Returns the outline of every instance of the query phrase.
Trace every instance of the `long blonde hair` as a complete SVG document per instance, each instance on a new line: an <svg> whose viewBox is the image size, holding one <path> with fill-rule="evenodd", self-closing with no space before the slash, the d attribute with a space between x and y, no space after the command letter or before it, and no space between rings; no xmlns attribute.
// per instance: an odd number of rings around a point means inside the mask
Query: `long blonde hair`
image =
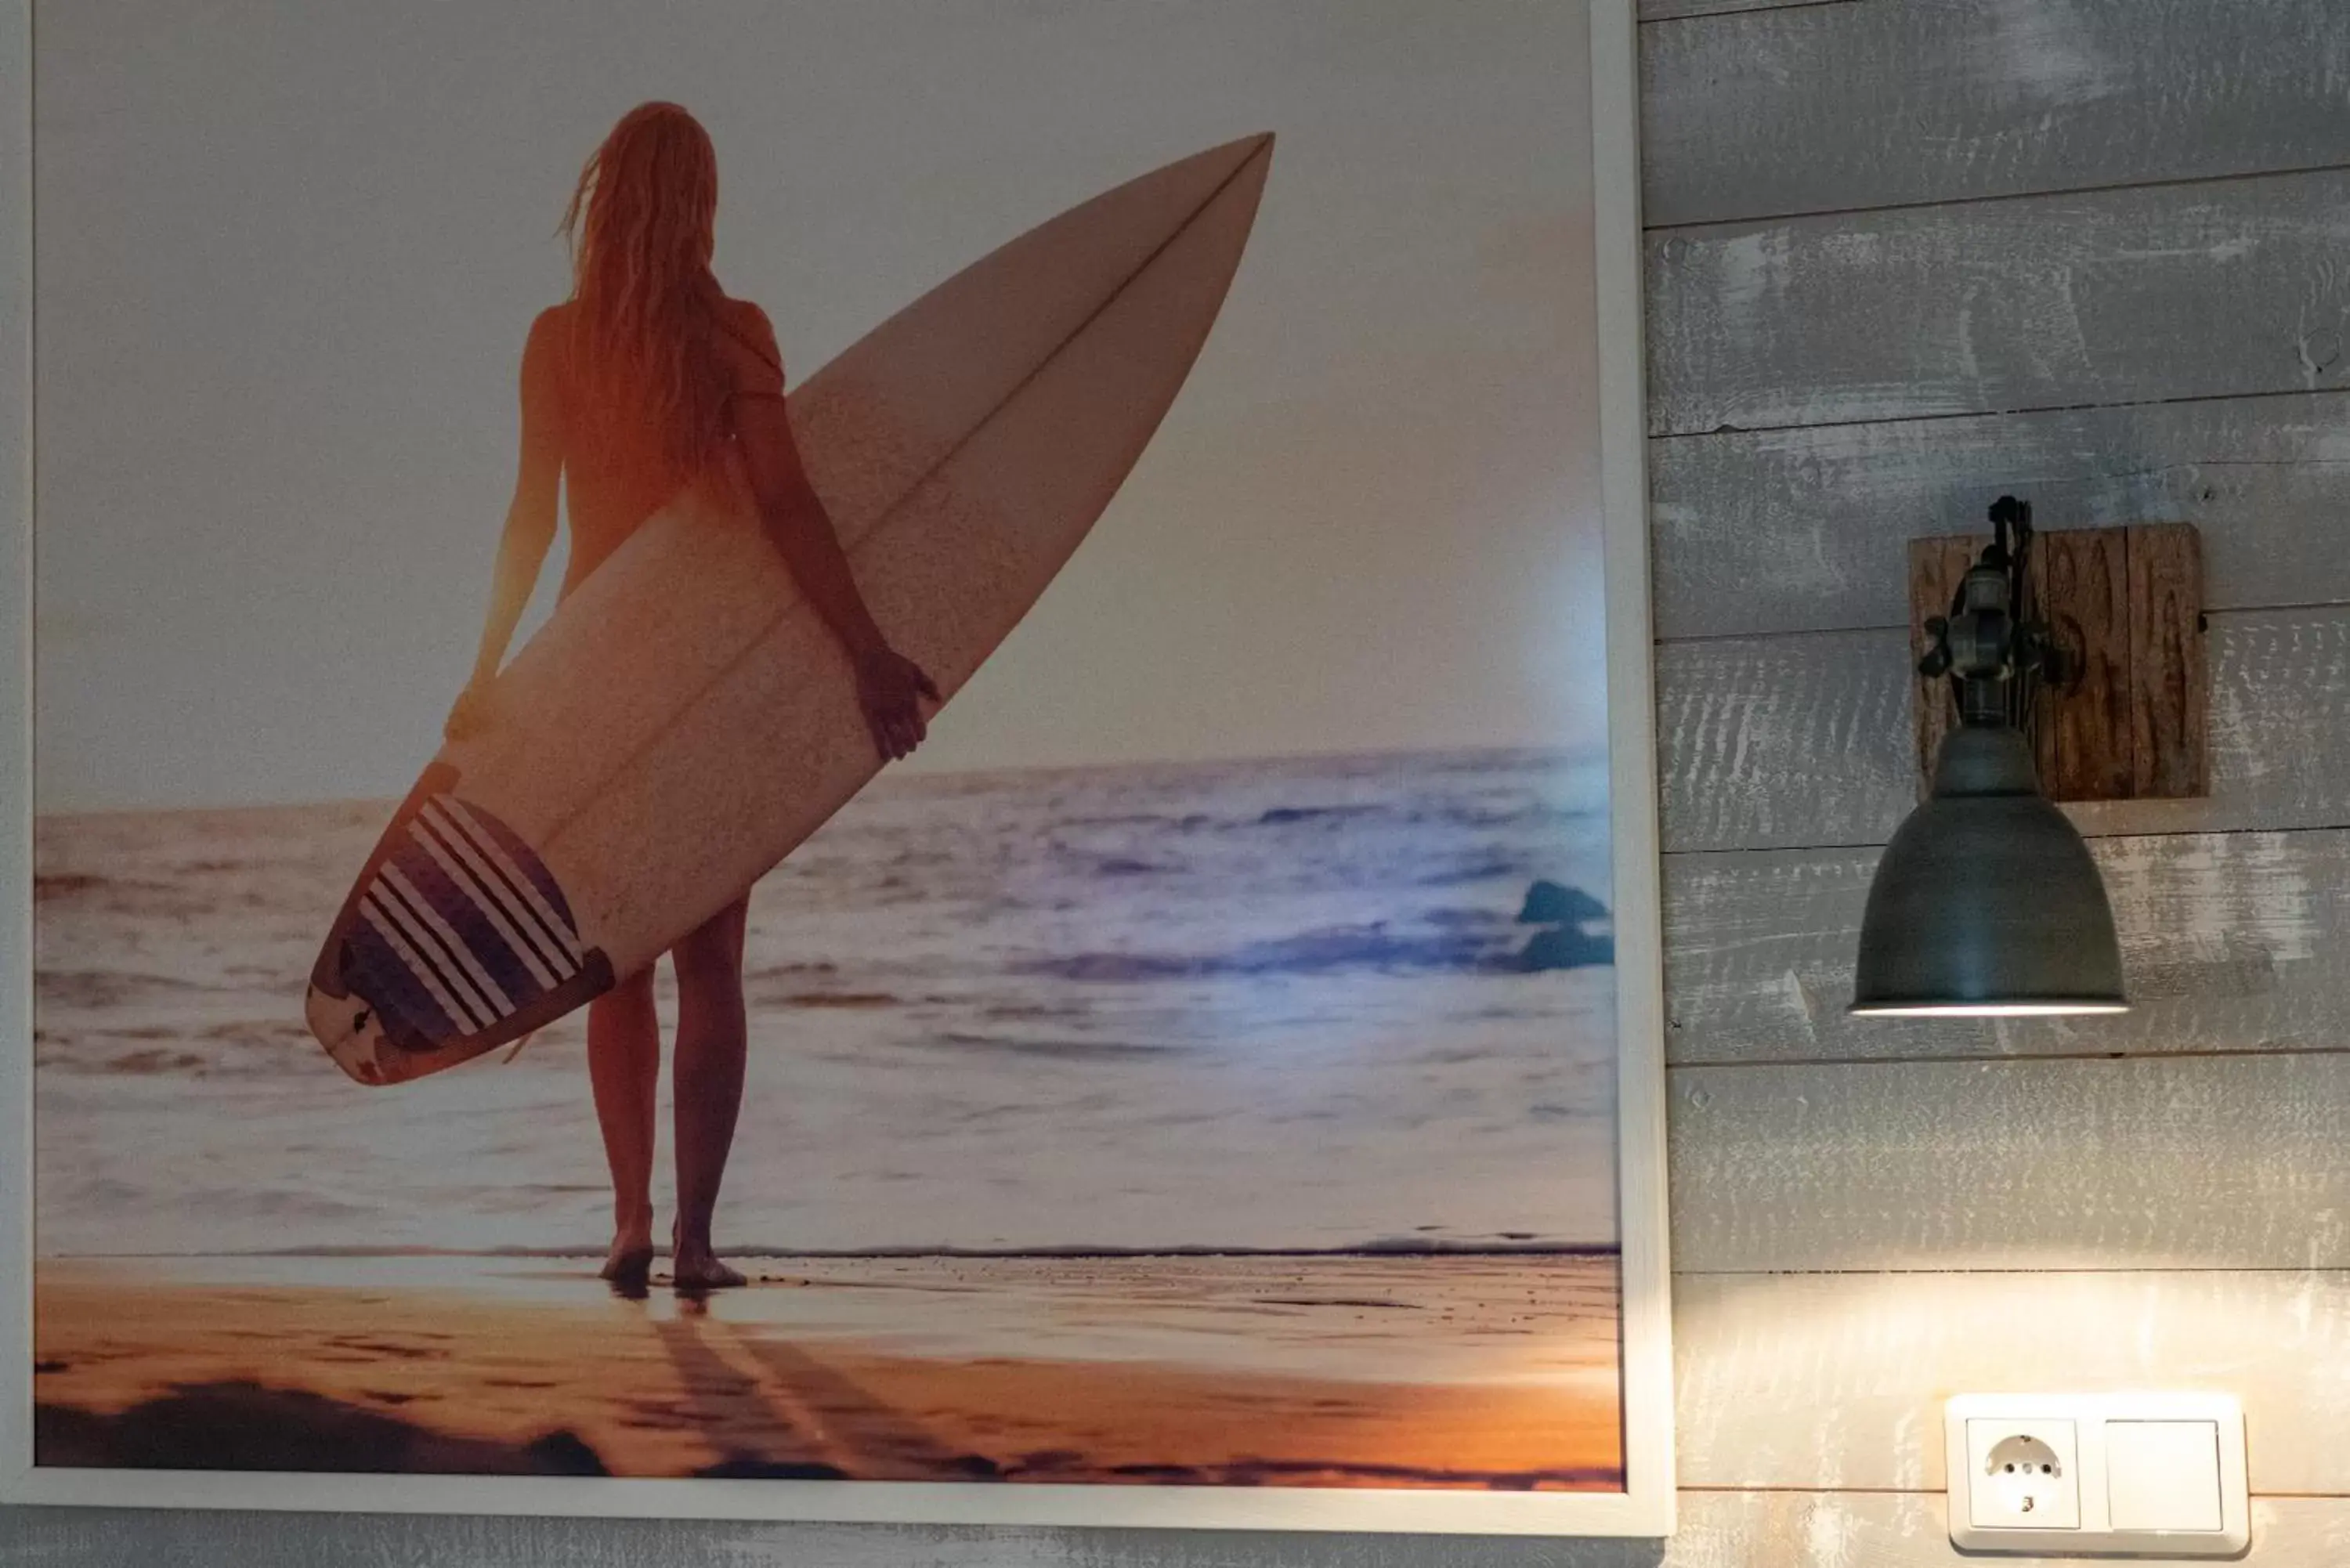
<svg viewBox="0 0 2350 1568"><path fill-rule="evenodd" d="M575 358L608 393L590 400L589 421L623 421L654 432L672 473L681 480L696 474L728 431L725 381L715 341L721 289L712 272L718 179L714 150L706 130L684 108L658 100L636 107L619 120L583 169L560 225L574 254Z"/></svg>

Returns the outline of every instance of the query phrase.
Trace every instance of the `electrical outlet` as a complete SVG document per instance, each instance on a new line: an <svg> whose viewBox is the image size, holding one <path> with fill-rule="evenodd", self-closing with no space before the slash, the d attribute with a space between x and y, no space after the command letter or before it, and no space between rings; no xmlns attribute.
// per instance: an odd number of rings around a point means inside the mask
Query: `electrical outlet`
<svg viewBox="0 0 2350 1568"><path fill-rule="evenodd" d="M1969 1508L1970 1523L1981 1529L2073 1530L2081 1526L2081 1499L2076 1427L2071 1420L2016 1418L1973 1418L1967 1422L1968 1459L1972 1473Z"/></svg>

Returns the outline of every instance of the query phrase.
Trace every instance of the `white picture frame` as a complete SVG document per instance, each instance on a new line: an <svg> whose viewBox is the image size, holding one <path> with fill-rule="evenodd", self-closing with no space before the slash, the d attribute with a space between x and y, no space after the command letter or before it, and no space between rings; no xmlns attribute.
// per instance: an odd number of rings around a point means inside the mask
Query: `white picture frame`
<svg viewBox="0 0 2350 1568"><path fill-rule="evenodd" d="M34 1465L32 1428L32 707L36 304L33 240L33 1L8 0L0 29L0 164L8 185L0 205L0 480L7 497L0 543L0 1108L7 1132L0 1152L0 1269L13 1282L0 1293L0 1501L19 1504L671 1517L1017 1526L1055 1525L1661 1538L1674 1528L1674 1484L1659 860L1646 479L1635 0L1557 0L1589 7L1601 453L1606 529L1607 680L1619 1047L1618 1151L1625 1490L1603 1494L813 1481L535 1479L53 1469Z"/></svg>

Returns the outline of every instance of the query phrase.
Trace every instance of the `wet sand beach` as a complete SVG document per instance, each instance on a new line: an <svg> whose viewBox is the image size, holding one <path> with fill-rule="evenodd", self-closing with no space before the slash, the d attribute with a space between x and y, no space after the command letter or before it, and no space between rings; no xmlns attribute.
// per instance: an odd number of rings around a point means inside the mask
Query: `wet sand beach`
<svg viewBox="0 0 2350 1568"><path fill-rule="evenodd" d="M694 1302L657 1287L641 1301L613 1297L582 1261L433 1257L44 1260L36 1274L36 1450L42 1465L1003 1481L1608 1490L1621 1486L1615 1261L1610 1255L1525 1256L753 1259L754 1286Z"/></svg>

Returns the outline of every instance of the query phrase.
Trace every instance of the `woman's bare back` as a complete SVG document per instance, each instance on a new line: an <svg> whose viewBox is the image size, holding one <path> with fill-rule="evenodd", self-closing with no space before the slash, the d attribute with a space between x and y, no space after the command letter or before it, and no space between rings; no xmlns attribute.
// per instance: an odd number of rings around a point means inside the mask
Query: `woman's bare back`
<svg viewBox="0 0 2350 1568"><path fill-rule="evenodd" d="M558 526L559 496L567 496L572 543L561 591L567 597L652 516L694 482L740 486L740 502L754 512L799 588L850 657L861 708L884 761L908 756L928 733L921 701L941 701L930 677L889 645L861 597L822 499L809 483L785 410L782 361L771 324L758 306L713 292L719 321L712 340L725 403L723 433L685 476L641 398L609 387L582 360L576 302L551 307L534 319L522 367L522 460L494 572L491 605L472 678L452 711L446 731L457 739L487 722L489 691Z"/></svg>
<svg viewBox="0 0 2350 1568"><path fill-rule="evenodd" d="M524 358L525 426L535 399L547 410L558 441L572 545L561 591L567 595L683 487L653 422L637 415L629 391L596 378L577 349L576 303L567 302L543 312L534 324ZM773 331L764 313L752 302L722 297L716 346L732 397L781 397L785 380Z"/></svg>

